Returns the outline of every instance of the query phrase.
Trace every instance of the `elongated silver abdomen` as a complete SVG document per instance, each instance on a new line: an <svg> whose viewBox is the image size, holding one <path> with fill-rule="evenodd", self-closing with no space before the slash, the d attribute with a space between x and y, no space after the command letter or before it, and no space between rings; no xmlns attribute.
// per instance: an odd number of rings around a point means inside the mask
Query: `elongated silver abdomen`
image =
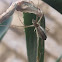
<svg viewBox="0 0 62 62"><path fill-rule="evenodd" d="M40 26L39 26L37 27L36 28L36 29L40 38L43 38L41 39L46 40L47 37L46 34L45 30Z"/></svg>

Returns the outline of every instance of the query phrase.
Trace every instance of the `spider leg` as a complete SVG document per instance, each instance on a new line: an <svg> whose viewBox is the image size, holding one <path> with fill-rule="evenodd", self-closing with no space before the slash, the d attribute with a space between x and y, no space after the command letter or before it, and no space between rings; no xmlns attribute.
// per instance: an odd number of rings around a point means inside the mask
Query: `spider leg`
<svg viewBox="0 0 62 62"><path fill-rule="evenodd" d="M47 27L45 29L48 33L50 29Z"/></svg>
<svg viewBox="0 0 62 62"><path fill-rule="evenodd" d="M34 27L34 25L24 26L20 26L12 25L9 27L24 27L22 28Z"/></svg>
<svg viewBox="0 0 62 62"><path fill-rule="evenodd" d="M39 24L43 16L41 16L38 21L38 25Z"/></svg>
<svg viewBox="0 0 62 62"><path fill-rule="evenodd" d="M19 16L19 11L18 13L18 17L20 22L24 25L24 24L21 20Z"/></svg>
<svg viewBox="0 0 62 62"><path fill-rule="evenodd" d="M38 62L38 47L39 47L39 36L37 30L36 30L36 35L37 35L37 62ZM36 29L36 28L35 28Z"/></svg>

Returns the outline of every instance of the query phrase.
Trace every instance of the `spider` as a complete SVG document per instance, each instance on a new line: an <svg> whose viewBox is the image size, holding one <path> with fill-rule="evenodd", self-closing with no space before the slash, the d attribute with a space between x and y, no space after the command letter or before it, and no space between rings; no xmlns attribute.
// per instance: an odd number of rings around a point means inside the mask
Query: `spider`
<svg viewBox="0 0 62 62"><path fill-rule="evenodd" d="M13 14L15 10L23 12L33 13L37 15L37 17L38 19L38 15L40 18L38 22L37 23L37 19L36 20L32 20L33 25L29 26L24 26L25 28L34 26L36 30L38 36L44 40L46 40L47 37L45 31L40 25L40 21L43 15L43 13L40 9L36 7L31 3L29 1L29 3L24 1L18 2L18 1L14 3L13 3L6 12L5 12L1 15L0 16L0 22L3 21L8 18ZM1 26L6 26L4 25L0 25Z"/></svg>

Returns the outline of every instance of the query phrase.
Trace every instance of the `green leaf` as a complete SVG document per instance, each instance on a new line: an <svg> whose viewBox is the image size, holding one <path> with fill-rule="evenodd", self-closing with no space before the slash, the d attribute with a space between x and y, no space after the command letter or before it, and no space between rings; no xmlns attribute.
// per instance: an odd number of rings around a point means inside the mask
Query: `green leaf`
<svg viewBox="0 0 62 62"><path fill-rule="evenodd" d="M0 25L7 25L5 26L0 26L0 40L1 40L7 31L10 25L12 20L12 16L6 20L2 23Z"/></svg>
<svg viewBox="0 0 62 62"><path fill-rule="evenodd" d="M39 51L38 49L39 53L38 57L39 56L38 58L37 56L37 38L35 30L34 32L35 27L28 27L30 28L25 28L25 32L26 38L27 49L28 61L31 62L35 62L40 58L40 61L38 62L43 62L44 58L44 41L41 42L41 38L39 41ZM24 24L27 26L32 25L32 19L36 19L36 15L27 13L24 13ZM45 22L44 17L41 22L41 24L44 28L45 26Z"/></svg>
<svg viewBox="0 0 62 62"><path fill-rule="evenodd" d="M62 13L62 0L42 0L54 8L61 13Z"/></svg>

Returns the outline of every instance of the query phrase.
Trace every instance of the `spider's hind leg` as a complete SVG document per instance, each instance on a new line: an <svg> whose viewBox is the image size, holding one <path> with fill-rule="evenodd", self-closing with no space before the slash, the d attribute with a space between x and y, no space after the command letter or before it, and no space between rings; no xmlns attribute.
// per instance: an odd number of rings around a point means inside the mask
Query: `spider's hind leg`
<svg viewBox="0 0 62 62"><path fill-rule="evenodd" d="M37 62L38 62L38 53L39 41L39 36L37 31L36 29L37 41Z"/></svg>

